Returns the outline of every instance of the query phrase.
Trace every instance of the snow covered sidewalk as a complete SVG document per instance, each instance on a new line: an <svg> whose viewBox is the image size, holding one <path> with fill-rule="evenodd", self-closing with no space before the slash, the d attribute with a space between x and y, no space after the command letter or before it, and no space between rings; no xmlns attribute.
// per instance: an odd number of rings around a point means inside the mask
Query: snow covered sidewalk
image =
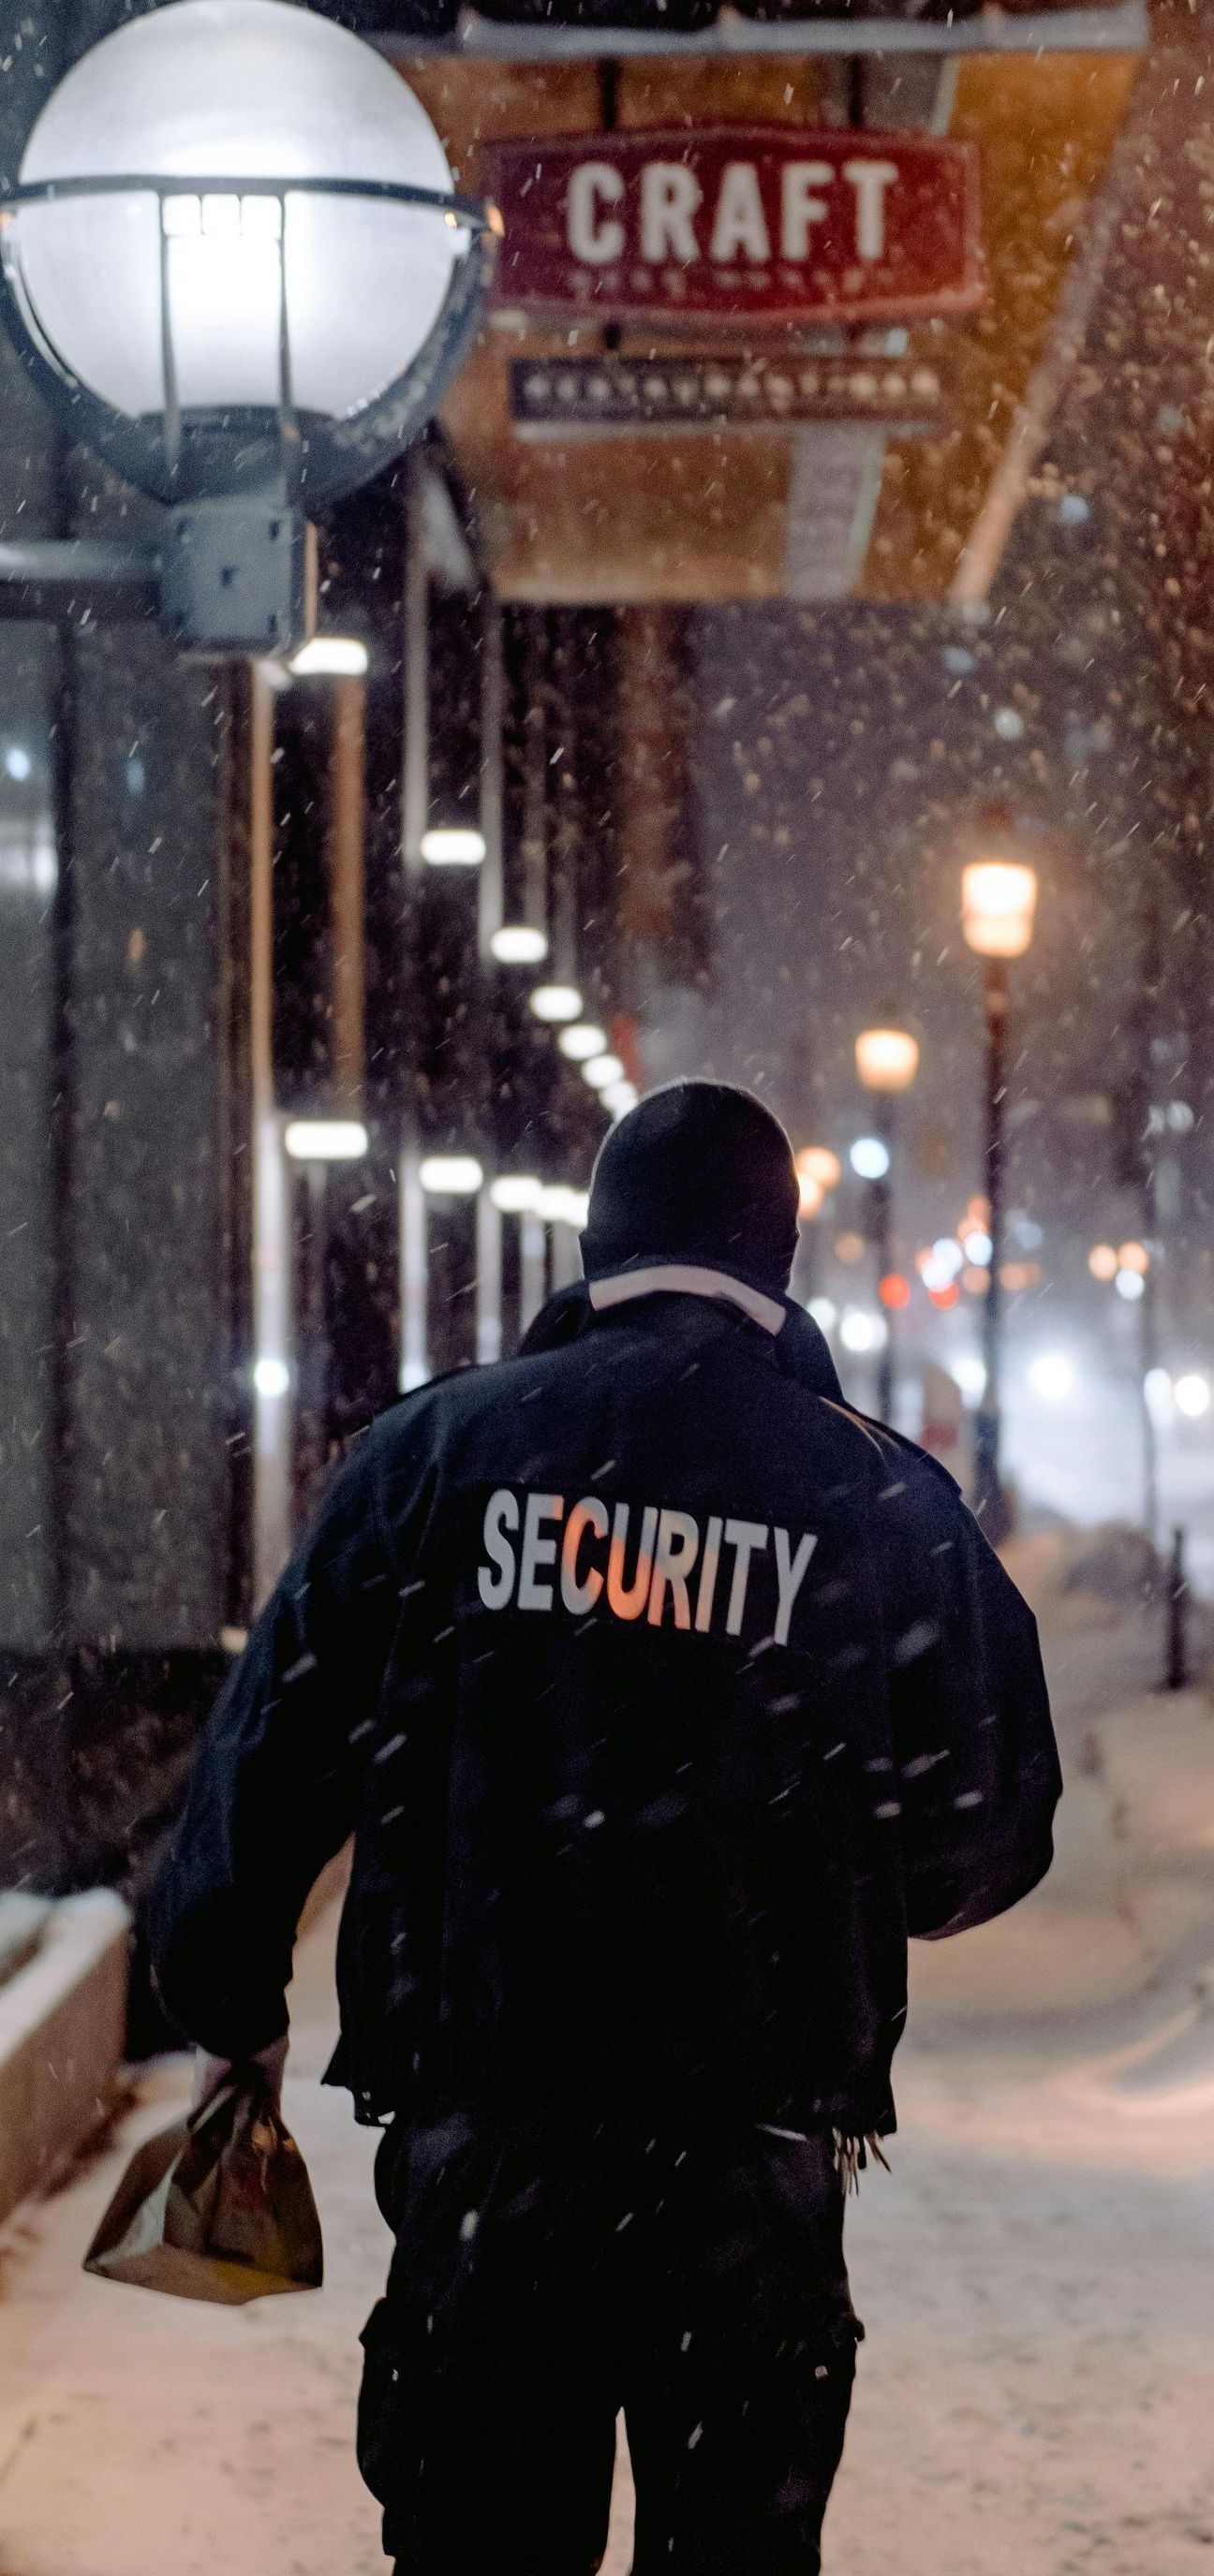
<svg viewBox="0 0 1214 2576"><path fill-rule="evenodd" d="M28 2204L5 2232L0 2270L0 2568L5 2576L245 2576L384 2576L376 2506L360 2483L353 2457L353 2420L360 2361L357 2333L382 2283L390 2243L372 2199L371 2167L377 2134L354 2127L347 2097L318 2085L333 2022L331 1909L300 1943L293 1995L294 2045L283 2105L312 2175L325 2229L325 2289L227 2309L186 2303L84 2276L81 2254L134 2144L178 2114L189 2088L185 2059L165 2059L147 2072L115 2141L48 2201Z"/></svg>
<svg viewBox="0 0 1214 2576"><path fill-rule="evenodd" d="M1201 1692L1166 1701L1150 1694L1156 1642L1137 1616L1049 1600L1045 1630L1069 1781L1057 1871L1025 1908L981 1934L916 1953L912 2034L898 2061L902 2125L890 2175L867 2175L848 2232L856 2304L868 2327L845 2465L827 2523L826 2576L1181 2576L1214 2563L1214 1714ZM84 2278L78 2261L133 2141L170 2118L185 2092L181 2061L148 2070L119 2138L51 2200L22 2211L0 2249L0 2576L373 2576L382 2576L377 2514L352 2461L359 2327L381 2286L389 2246L370 2191L375 2135L354 2128L346 2098L318 2087L332 2027L330 1909L298 1950L286 2113L308 2160L326 2228L327 2287L234 2311L183 2304ZM606 2576L625 2576L629 2555L625 2478ZM502 2569L527 2566L526 2533L502 2533Z"/></svg>

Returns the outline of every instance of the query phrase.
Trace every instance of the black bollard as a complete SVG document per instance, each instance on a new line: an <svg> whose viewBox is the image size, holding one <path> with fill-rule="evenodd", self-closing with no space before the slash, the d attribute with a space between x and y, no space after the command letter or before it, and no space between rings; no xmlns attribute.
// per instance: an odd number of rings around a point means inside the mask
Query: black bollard
<svg viewBox="0 0 1214 2576"><path fill-rule="evenodd" d="M1188 1588L1185 1570L1185 1533L1182 1527L1174 1527L1167 1590L1167 1650L1164 1686L1166 1690L1181 1690L1188 1686Z"/></svg>

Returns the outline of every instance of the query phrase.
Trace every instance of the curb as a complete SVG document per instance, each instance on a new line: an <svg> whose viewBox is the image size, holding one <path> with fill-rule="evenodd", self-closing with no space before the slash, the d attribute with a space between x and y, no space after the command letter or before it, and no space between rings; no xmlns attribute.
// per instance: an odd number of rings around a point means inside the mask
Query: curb
<svg viewBox="0 0 1214 2576"><path fill-rule="evenodd" d="M111 2108L123 2055L130 1915L121 1898L106 1888L66 1897L50 1907L37 1951L0 1988L0 2222L29 2194L45 2188Z"/></svg>

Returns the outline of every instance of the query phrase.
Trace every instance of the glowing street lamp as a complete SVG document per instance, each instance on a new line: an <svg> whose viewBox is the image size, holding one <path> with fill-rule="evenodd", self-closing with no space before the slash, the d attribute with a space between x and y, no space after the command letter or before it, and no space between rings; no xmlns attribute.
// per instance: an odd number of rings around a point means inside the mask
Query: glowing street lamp
<svg viewBox="0 0 1214 2576"><path fill-rule="evenodd" d="M894 1275L892 1168L895 1126L894 1106L896 1098L910 1089L919 1067L920 1051L917 1039L891 1016L858 1034L855 1044L856 1069L861 1084L872 1095L877 1111L868 1185L872 1212L870 1234L876 1250L878 1287ZM895 1389L895 1350L891 1307L886 1319L887 1328L879 1346L877 1410L882 1421L892 1421ZM863 1169L853 1150L853 1163Z"/></svg>
<svg viewBox="0 0 1214 2576"><path fill-rule="evenodd" d="M1021 862L994 857L969 863L962 871L961 904L963 935L972 952L984 961L984 1000L986 1035L985 1123L985 1191L988 1204L989 1282L983 1308L984 1389L975 1417L975 1506L989 1538L996 1544L1007 1532L1008 1518L1000 1465L1001 1274L1004 1239L1004 1216L1007 983L1008 961L1024 956L1032 941L1038 886L1035 870Z"/></svg>
<svg viewBox="0 0 1214 2576"><path fill-rule="evenodd" d="M862 1031L855 1041L855 1061L860 1081L869 1092L880 1094L898 1094L908 1089L914 1081L920 1058L919 1044L910 1032L896 1026L879 1026Z"/></svg>
<svg viewBox="0 0 1214 2576"><path fill-rule="evenodd" d="M811 1146L801 1150L796 1157L797 1174L803 1179L809 1178L817 1182L825 1195L838 1186L842 1169L840 1158L832 1149L819 1146Z"/></svg>
<svg viewBox="0 0 1214 2576"><path fill-rule="evenodd" d="M1038 885L1035 871L1025 863L994 859L970 862L962 871L962 929L967 944L974 953L990 959L1007 960L1025 955L1032 941Z"/></svg>
<svg viewBox="0 0 1214 2576"><path fill-rule="evenodd" d="M308 517L389 465L430 417L470 343L501 223L495 209L456 194L442 144L421 103L384 59L334 22L282 0L177 0L127 22L84 55L47 99L28 140L17 183L0 195L0 304L24 368L69 429L127 481L167 506L159 543L146 549L38 545L5 547L0 572L12 581L140 580L157 591L164 623L179 640L228 650L285 651L310 627Z"/></svg>

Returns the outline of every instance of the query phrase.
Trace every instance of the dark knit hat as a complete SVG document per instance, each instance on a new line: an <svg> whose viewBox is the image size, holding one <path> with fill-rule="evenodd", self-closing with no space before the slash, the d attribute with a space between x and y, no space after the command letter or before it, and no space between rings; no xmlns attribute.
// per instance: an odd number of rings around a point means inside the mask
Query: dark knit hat
<svg viewBox="0 0 1214 2576"><path fill-rule="evenodd" d="M722 1269L770 1293L782 1293L789 1279L797 1243L799 1188L790 1141L779 1122L755 1096L740 1087L707 1080L686 1080L653 1090L612 1129L601 1147L592 1176L587 1227L581 1239L585 1273L590 1280L653 1261L683 1261Z"/></svg>

